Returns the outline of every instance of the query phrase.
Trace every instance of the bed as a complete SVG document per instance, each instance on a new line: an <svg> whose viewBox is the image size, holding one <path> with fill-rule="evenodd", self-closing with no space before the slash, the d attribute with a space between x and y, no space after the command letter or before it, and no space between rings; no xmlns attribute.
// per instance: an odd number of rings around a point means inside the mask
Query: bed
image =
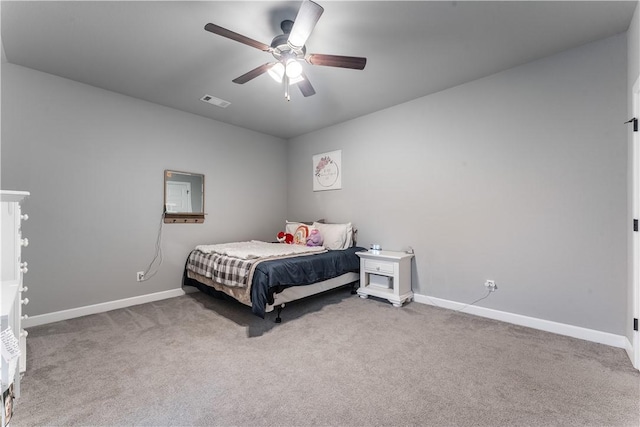
<svg viewBox="0 0 640 427"><path fill-rule="evenodd" d="M253 313L263 319L268 312L277 309L276 323L281 321L280 313L286 303L350 284L354 294L359 280L359 258L355 253L366 249L354 245L353 231L350 223L344 224L308 224L287 222L287 230L296 231L298 243L302 243L304 236L299 227L306 226L307 230L320 229L325 237L324 245L320 247L311 247L301 244L272 243L257 241L239 242L211 245L198 245L189 255L185 266L184 285L197 287L200 291L216 296L224 295L251 307Z"/></svg>

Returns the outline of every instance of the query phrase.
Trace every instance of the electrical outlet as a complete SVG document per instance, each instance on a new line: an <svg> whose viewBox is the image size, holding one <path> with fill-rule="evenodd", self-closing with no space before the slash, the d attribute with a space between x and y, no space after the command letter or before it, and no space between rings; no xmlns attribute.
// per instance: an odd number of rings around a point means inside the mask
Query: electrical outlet
<svg viewBox="0 0 640 427"><path fill-rule="evenodd" d="M485 286L486 287L492 292L498 289L496 284L494 280L486 280L484 284Z"/></svg>
<svg viewBox="0 0 640 427"><path fill-rule="evenodd" d="M140 282L144 280L144 271L141 271L137 272L137 281Z"/></svg>

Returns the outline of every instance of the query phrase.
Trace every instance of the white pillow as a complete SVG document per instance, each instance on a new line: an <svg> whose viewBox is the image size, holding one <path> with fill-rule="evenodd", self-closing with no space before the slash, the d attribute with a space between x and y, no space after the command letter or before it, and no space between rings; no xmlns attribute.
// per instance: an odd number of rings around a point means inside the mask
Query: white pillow
<svg viewBox="0 0 640 427"><path fill-rule="evenodd" d="M353 244L353 229L351 223L341 224L325 224L314 222L312 228L318 229L324 241L323 246L328 249L337 250L347 249Z"/></svg>

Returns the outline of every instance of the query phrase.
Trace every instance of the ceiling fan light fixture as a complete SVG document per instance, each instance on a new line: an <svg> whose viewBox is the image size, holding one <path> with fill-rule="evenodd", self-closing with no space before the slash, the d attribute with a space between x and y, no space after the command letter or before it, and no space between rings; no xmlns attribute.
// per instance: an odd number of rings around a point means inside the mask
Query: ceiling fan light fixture
<svg viewBox="0 0 640 427"><path fill-rule="evenodd" d="M275 64L268 70L268 73L276 82L281 83L283 79L285 72L285 65L280 62L279 62Z"/></svg>
<svg viewBox="0 0 640 427"><path fill-rule="evenodd" d="M297 78L301 76L303 69L302 70L302 65L296 60L292 58L287 60L285 68L287 76L292 80Z"/></svg>

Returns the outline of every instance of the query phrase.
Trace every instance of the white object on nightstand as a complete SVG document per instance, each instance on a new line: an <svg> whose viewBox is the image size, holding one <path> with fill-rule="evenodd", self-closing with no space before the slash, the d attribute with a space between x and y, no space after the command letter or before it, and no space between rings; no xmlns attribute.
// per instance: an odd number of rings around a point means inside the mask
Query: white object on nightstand
<svg viewBox="0 0 640 427"><path fill-rule="evenodd" d="M413 293L411 287L411 260L414 255L405 252L381 251L366 251L356 253L360 258L360 286L357 292L361 298L366 298L369 296L373 296L389 300L396 307L401 307L403 303L413 299Z"/></svg>

